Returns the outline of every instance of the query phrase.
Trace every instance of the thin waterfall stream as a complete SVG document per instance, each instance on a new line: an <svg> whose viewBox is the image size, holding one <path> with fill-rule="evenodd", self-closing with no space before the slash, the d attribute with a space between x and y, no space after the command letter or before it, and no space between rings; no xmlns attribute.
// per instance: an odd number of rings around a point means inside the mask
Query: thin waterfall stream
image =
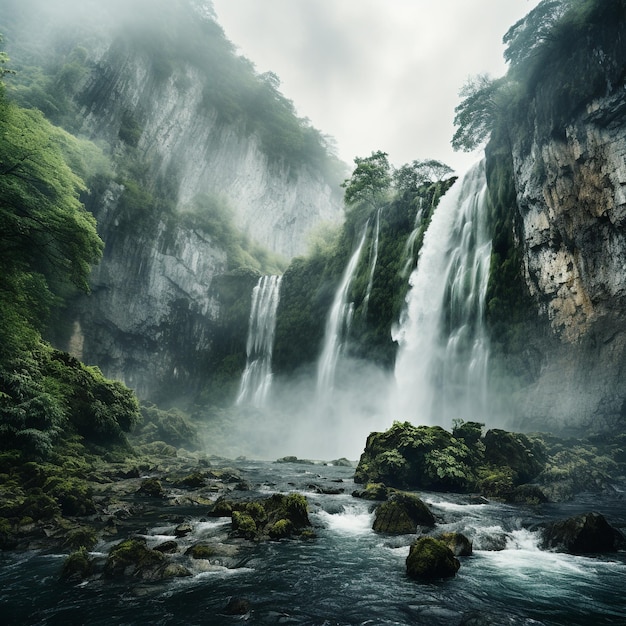
<svg viewBox="0 0 626 626"><path fill-rule="evenodd" d="M484 309L490 262L491 244L486 226L487 215L485 210L486 184L484 162L481 161L450 189L442 199L425 234L417 265L410 276L405 308L393 336L399 345L395 368L395 383L390 402L395 417L419 422L449 426L455 418L485 420L487 405L487 385L488 343L484 325Z"/></svg>
<svg viewBox="0 0 626 626"><path fill-rule="evenodd" d="M262 276L253 290L247 342L247 360L245 369L243 373L237 400L237 404L249 403L258 406L263 405L267 397L272 381L272 373L271 366L277 310L280 296L280 288L282 277L276 276Z"/></svg>
<svg viewBox="0 0 626 626"><path fill-rule="evenodd" d="M351 284L359 262L366 238L369 221L364 228L357 246L350 259L336 293L327 319L323 347L318 363L317 382L318 394L327 392L333 388L337 363L348 332L351 318L352 306L348 300Z"/></svg>

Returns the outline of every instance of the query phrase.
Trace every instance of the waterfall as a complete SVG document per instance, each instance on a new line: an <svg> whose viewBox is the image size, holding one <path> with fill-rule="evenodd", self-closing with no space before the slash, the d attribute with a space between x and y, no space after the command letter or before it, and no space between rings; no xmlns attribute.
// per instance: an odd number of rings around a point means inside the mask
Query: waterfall
<svg viewBox="0 0 626 626"><path fill-rule="evenodd" d="M370 249L369 277L363 304L363 311L362 315L365 317L367 313L367 309L373 285L373 281L378 257L378 250L380 227L380 218L381 208L377 209L373 240Z"/></svg>
<svg viewBox="0 0 626 626"><path fill-rule="evenodd" d="M405 309L393 336L399 345L395 369L396 388L391 399L394 418L450 426L454 418L486 420L488 344L484 325L484 309L490 262L491 244L488 234L485 209L486 185L483 161L469 171L463 179L454 184L440 202L425 234L417 265L410 276Z"/></svg>
<svg viewBox="0 0 626 626"><path fill-rule="evenodd" d="M414 249L416 240L421 228L421 223L424 211L423 208L424 201L422 197L418 197L419 204L414 221L414 226L412 231L409 236L405 245L403 257L405 260L403 268L401 271L401 277L406 278L409 274L410 270L414 267L415 261L415 251Z"/></svg>
<svg viewBox="0 0 626 626"><path fill-rule="evenodd" d="M276 276L262 276L253 290L246 351L247 355L246 366L242 376L237 404L249 403L258 406L262 406L266 400L272 380L271 364L277 311L282 277Z"/></svg>
<svg viewBox="0 0 626 626"><path fill-rule="evenodd" d="M337 362L346 338L353 313L354 308L352 303L347 301L353 278L357 268L362 249L364 245L368 228L369 222L364 227L359 243L352 256L344 272L342 279L335 296L326 324L323 349L318 363L317 382L318 394L330 390L333 386Z"/></svg>

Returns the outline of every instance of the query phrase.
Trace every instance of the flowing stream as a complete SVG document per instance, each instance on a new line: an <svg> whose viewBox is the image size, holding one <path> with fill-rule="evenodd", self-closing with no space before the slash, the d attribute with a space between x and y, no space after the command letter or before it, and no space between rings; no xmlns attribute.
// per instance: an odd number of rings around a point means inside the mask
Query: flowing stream
<svg viewBox="0 0 626 626"><path fill-rule="evenodd" d="M379 238L380 230L380 216L382 207L377 210L374 233L370 250L370 257L368 283L363 303L363 315L366 315L371 293L373 287L373 283L378 257Z"/></svg>
<svg viewBox="0 0 626 626"><path fill-rule="evenodd" d="M337 290L327 319L323 347L318 363L317 384L318 395L328 393L333 388L337 363L349 329L353 308L352 304L348 300L351 284L359 262L361 254L366 238L369 221L364 228L357 246L351 257L342 277L341 282Z"/></svg>
<svg viewBox="0 0 626 626"><path fill-rule="evenodd" d="M237 404L251 403L255 406L262 406L265 402L270 389L272 378L271 366L276 320L276 314L279 302L282 277L276 276L262 276L253 290L247 342L247 361L240 385L240 389L237 400Z"/></svg>
<svg viewBox="0 0 626 626"><path fill-rule="evenodd" d="M57 582L64 555L0 552L0 595L3 623L45 626L63 624L172 626L181 624L218 626L235 624L336 626L363 625L459 626L463 623L511 626L615 626L626 623L623 590L626 586L626 553L581 557L540 550L538 523L594 509L604 514L614 525L626 527L626 509L618 497L581 499L564 505L514 506L496 503L472 504L466 495L420 493L439 521L437 531L461 531L473 540L474 555L460 558L461 566L456 578L424 584L407 578L404 563L415 535L387 536L372 531L374 504L351 497L353 468L269 463L246 461L239 467L260 498L276 492L299 492L306 495L316 539L256 543L228 538L230 518L206 518L201 506L184 512L194 531L185 538L174 537L177 513L145 520L145 536L150 547L171 539L178 542L181 555L189 544L199 541L232 546L232 557L183 562L192 569L192 576L161 583L144 583L129 578L122 582L94 580L76 584ZM231 597L248 599L252 611L244 618L224 614ZM121 539L113 537L108 544L97 545L93 554L102 561L110 546ZM342 487L344 493L329 495L319 492L318 486Z"/></svg>
<svg viewBox="0 0 626 626"><path fill-rule="evenodd" d="M488 342L484 326L484 306L489 273L491 246L486 223L487 213L485 209L486 187L484 164L482 160L450 189L440 202L426 231L416 267L411 274L405 308L393 336L399 345L395 369L396 384L391 397L392 414L398 419L449 426L454 418L487 420L487 387Z"/></svg>

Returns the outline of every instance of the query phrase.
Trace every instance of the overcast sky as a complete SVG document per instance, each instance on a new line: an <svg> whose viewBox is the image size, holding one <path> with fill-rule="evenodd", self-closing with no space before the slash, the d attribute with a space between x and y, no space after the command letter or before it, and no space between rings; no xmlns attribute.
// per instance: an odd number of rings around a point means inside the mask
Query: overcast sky
<svg viewBox="0 0 626 626"><path fill-rule="evenodd" d="M228 38L254 63L259 72L274 71L281 80L281 92L295 103L299 116L309 118L314 126L336 139L339 156L351 165L354 156L367 156L374 150L386 150L392 163L397 166L415 159L435 158L445 162L461 173L481 156L477 154L454 153L449 143L453 134L454 107L459 103L458 91L469 77L484 72L496 77L505 73L502 37L509 27L538 4L539 0L214 0L215 10Z"/></svg>

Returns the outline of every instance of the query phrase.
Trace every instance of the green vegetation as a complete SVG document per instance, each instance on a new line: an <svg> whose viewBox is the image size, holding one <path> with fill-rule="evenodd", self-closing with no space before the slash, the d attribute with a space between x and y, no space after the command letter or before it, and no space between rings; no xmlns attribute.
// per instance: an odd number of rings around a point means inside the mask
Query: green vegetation
<svg viewBox="0 0 626 626"><path fill-rule="evenodd" d="M427 227L439 200L457 178L440 179L450 173L450 168L436 160L416 161L392 172L385 153L379 151L366 158L355 158L355 172L343 183L346 190L346 219L341 228L331 231L326 227L314 236L308 258L295 258L284 273L276 330L273 364L275 372L290 372L317 359L324 332L326 318L349 257L364 229L368 225L366 240L349 296L354 305L354 315L348 345L349 355L370 360L389 368L394 363L396 347L391 338L391 327L399 319L408 287L408 271L413 268ZM374 242L376 219L379 225L376 267L372 273L370 264ZM365 300L369 288L370 296Z"/></svg>

